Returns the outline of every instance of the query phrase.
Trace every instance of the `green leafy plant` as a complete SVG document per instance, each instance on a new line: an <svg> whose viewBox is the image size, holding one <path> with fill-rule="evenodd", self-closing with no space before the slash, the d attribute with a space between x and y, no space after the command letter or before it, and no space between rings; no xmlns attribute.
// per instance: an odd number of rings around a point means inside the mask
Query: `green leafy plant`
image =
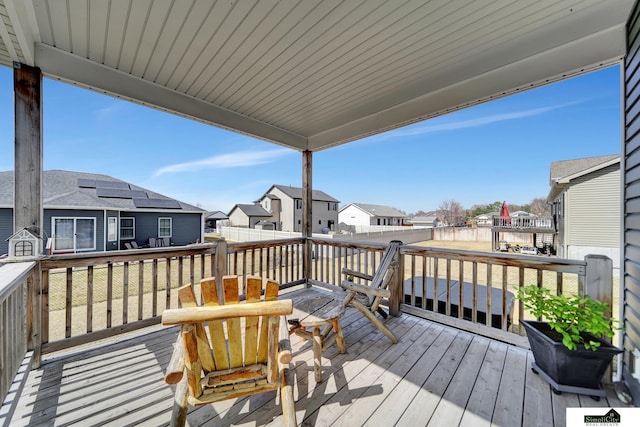
<svg viewBox="0 0 640 427"><path fill-rule="evenodd" d="M522 300L526 308L530 310L533 315L546 321L552 329L562 336L562 343L571 350L577 349L577 345L581 344L586 348L594 351L599 348L600 342L584 338L583 332L587 332L597 337L604 336L610 338L614 337L615 330L622 329L618 327L619 322L610 317L610 311L607 304L594 300L588 295L583 296L575 295L569 296L552 294L549 289L532 285L518 289L518 298Z"/></svg>

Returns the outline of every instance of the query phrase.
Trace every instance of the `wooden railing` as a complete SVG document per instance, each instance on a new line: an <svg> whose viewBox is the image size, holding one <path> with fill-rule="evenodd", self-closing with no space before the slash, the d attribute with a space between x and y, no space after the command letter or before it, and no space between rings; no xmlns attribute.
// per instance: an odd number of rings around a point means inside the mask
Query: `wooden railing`
<svg viewBox="0 0 640 427"><path fill-rule="evenodd" d="M515 297L519 288L530 284L547 287L557 294L585 293L585 284L590 282L590 293L599 293L601 289L611 289L611 267L603 264L601 257L589 257L585 260L572 260L543 257L441 249L406 245L400 248L400 276L393 282L391 310L397 301L402 311L491 337L526 346L519 319L533 318ZM344 278L340 271L344 267L372 274L386 245L346 242L311 238L314 261L308 283L329 287L337 287ZM589 279L589 271L594 272Z"/></svg>
<svg viewBox="0 0 640 427"><path fill-rule="evenodd" d="M39 292L28 292L35 309L34 321L28 317L29 336L37 337L33 343L35 364L42 354L86 343L158 323L162 310L178 306L177 287L190 283L197 287L201 278L231 274L240 275L242 284L247 274L278 280L283 288L301 284L311 284L337 290L343 278L342 269L347 268L373 274L387 245L382 244L315 238L296 238L271 241L236 243L221 241L217 243L179 247L118 251L95 254L50 256L39 261L41 273ZM418 246L403 245L400 250L399 273L392 284L392 297L388 303L393 315L402 311L494 337L519 337L518 320L527 315L521 306L513 301L513 296L519 287L529 284L548 286L556 292L584 292L589 263L544 257L437 249ZM19 325L2 322L3 332L16 334ZM311 262L305 268L304 255L308 247ZM16 292L19 286L13 283L11 293ZM4 299L9 292L5 289L2 294Z"/></svg>
<svg viewBox="0 0 640 427"><path fill-rule="evenodd" d="M512 217L492 216L492 227L504 229L525 230L533 229L534 230L549 230L550 233L554 231L553 218L549 217L526 216Z"/></svg>
<svg viewBox="0 0 640 427"><path fill-rule="evenodd" d="M0 402L4 401L13 383L19 368L24 361L30 336L30 326L33 313L29 304L28 293L32 291L28 285L32 280L32 273L36 262L25 262L21 263L10 263L0 266Z"/></svg>
<svg viewBox="0 0 640 427"><path fill-rule="evenodd" d="M178 306L177 288L189 283L197 286L203 277L221 277L226 274L235 274L242 277L242 284L247 274L278 280L283 287L304 283L302 276L302 239L285 239L287 240L228 244L225 240L218 243L168 248L156 248L109 252L94 254L52 256L41 260L42 276L41 344L43 354L82 344L158 323L163 310Z"/></svg>

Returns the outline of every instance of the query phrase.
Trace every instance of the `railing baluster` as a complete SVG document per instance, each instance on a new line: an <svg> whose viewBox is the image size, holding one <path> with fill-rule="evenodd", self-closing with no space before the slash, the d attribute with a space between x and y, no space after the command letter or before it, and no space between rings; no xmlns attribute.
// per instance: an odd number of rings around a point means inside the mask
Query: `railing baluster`
<svg viewBox="0 0 640 427"><path fill-rule="evenodd" d="M458 306L458 318L463 320L464 314L464 263L461 259L458 262L459 273L459 277L458 281L459 283Z"/></svg>
<svg viewBox="0 0 640 427"><path fill-rule="evenodd" d="M41 297L41 333L42 339L41 343L45 344L49 342L49 332L50 315L49 311L50 299L49 291L50 285L50 278L51 270L47 269L42 271L41 279L42 283L41 282L42 289L40 297Z"/></svg>
<svg viewBox="0 0 640 427"><path fill-rule="evenodd" d="M486 297L485 318L485 325L490 326L491 324L492 300L491 302L492 290L492 264L487 264L487 274Z"/></svg>
<svg viewBox="0 0 640 427"><path fill-rule="evenodd" d="M451 259L447 257L446 262L446 299L445 314L450 317L451 313Z"/></svg>
<svg viewBox="0 0 640 427"><path fill-rule="evenodd" d="M107 268L107 324L107 328L110 328L112 325L112 313L113 291L113 263L108 261Z"/></svg>
<svg viewBox="0 0 640 427"><path fill-rule="evenodd" d="M155 317L157 316L158 296L158 259L154 257L152 264L152 297L153 295L152 302L152 316Z"/></svg>
<svg viewBox="0 0 640 427"><path fill-rule="evenodd" d="M140 260L138 263L138 320L142 320L143 316L144 289L144 260Z"/></svg>
<svg viewBox="0 0 640 427"><path fill-rule="evenodd" d="M422 281L421 304L421 308L425 310L427 309L427 298L428 300L427 291L427 257L423 256L422 259L423 263L422 264Z"/></svg>
<svg viewBox="0 0 640 427"><path fill-rule="evenodd" d="M65 338L69 338L71 336L72 308L72 299L73 291L72 293L73 281L73 268L70 267L66 269L66 282L65 305Z"/></svg>
<svg viewBox="0 0 640 427"><path fill-rule="evenodd" d="M92 332L93 330L93 299L94 277L94 266L91 265L87 267L87 298L86 325L86 329L87 333Z"/></svg>
<svg viewBox="0 0 640 427"><path fill-rule="evenodd" d="M477 324L477 303L478 297L477 293L478 285L478 275L477 277L478 269L477 261L473 261L472 266L472 322Z"/></svg>
<svg viewBox="0 0 640 427"><path fill-rule="evenodd" d="M501 322L501 330L507 330L508 326L507 321L507 295L508 289L507 276L508 270L507 272L508 267L503 265L502 289L502 299ZM491 312L488 314L492 316Z"/></svg>
<svg viewBox="0 0 640 427"><path fill-rule="evenodd" d="M171 258L167 257L165 260L165 275L166 279L165 294L166 294L165 299L165 309L171 308L171 284L172 280L171 275Z"/></svg>
<svg viewBox="0 0 640 427"><path fill-rule="evenodd" d="M129 261L124 262L123 275L123 303L122 301L123 307L122 324L124 325L128 323L128 298L129 268Z"/></svg>
<svg viewBox="0 0 640 427"><path fill-rule="evenodd" d="M523 333L523 327L521 321L524 317L524 305L522 300L518 299L518 332L521 336ZM519 289L524 287L525 275L525 270L522 266L518 268L519 273L518 286Z"/></svg>
<svg viewBox="0 0 640 427"><path fill-rule="evenodd" d="M439 312L439 260L438 256L433 258L434 266L434 281L433 286L434 290L433 301L433 308L432 308L435 313Z"/></svg>

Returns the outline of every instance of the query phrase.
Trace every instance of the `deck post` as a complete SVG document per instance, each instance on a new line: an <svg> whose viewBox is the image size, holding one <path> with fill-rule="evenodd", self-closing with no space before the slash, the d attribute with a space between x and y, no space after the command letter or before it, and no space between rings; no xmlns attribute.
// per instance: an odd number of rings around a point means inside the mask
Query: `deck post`
<svg viewBox="0 0 640 427"><path fill-rule="evenodd" d="M302 216L302 235L304 240L303 251L303 279L308 282L311 277L311 270L312 253L311 242L309 239L312 235L312 205L313 201L312 194L312 152L306 149L302 154L302 205L303 209Z"/></svg>
<svg viewBox="0 0 640 427"><path fill-rule="evenodd" d="M223 278L227 273L227 256L228 248L227 243L225 239L217 240L216 246L215 259L215 270L213 273L215 279L216 285L216 289L219 302L225 302L224 293Z"/></svg>
<svg viewBox="0 0 640 427"><path fill-rule="evenodd" d="M401 313L401 306L404 300L404 272L405 268L404 263L404 256L400 252L399 248L395 255L396 266L395 271L390 283L390 290L391 292L389 302L389 314L395 317L399 317ZM402 242L400 242L401 246Z"/></svg>
<svg viewBox="0 0 640 427"><path fill-rule="evenodd" d="M14 128L15 133L14 148L14 187L13 232L26 228L39 237L44 239L43 228L43 210L42 187L43 163L42 114L42 73L40 69L16 62L14 62ZM27 280L27 340L29 348L34 350L33 364L36 368L40 365L42 337L40 317L41 275L33 273ZM39 268L33 270L39 272Z"/></svg>
<svg viewBox="0 0 640 427"><path fill-rule="evenodd" d="M14 99L15 121L14 192L14 232L26 228L43 239L43 217L42 184L43 162L42 117L42 74L41 69L14 62Z"/></svg>
<svg viewBox="0 0 640 427"><path fill-rule="evenodd" d="M612 261L609 257L602 255L595 255L591 254L585 256L586 266L585 277L584 294L588 295L593 299L604 303L608 306L610 313L612 312L613 284L613 276ZM603 384L612 384L612 378L611 365L603 377ZM609 337L601 337L606 341L610 342Z"/></svg>

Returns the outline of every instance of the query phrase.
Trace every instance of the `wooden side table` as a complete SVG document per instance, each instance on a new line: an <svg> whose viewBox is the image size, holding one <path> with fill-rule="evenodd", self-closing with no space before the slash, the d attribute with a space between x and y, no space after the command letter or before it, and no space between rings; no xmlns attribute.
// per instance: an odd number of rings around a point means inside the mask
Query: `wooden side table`
<svg viewBox="0 0 640 427"><path fill-rule="evenodd" d="M339 319L346 313L343 301L329 292L311 288L305 288L282 295L293 300L293 314L289 316L290 332L313 342L314 366L314 376L317 383L322 382L322 368L321 363L322 351L329 347L335 342L340 353L345 353L346 349ZM311 327L312 331L306 329Z"/></svg>

